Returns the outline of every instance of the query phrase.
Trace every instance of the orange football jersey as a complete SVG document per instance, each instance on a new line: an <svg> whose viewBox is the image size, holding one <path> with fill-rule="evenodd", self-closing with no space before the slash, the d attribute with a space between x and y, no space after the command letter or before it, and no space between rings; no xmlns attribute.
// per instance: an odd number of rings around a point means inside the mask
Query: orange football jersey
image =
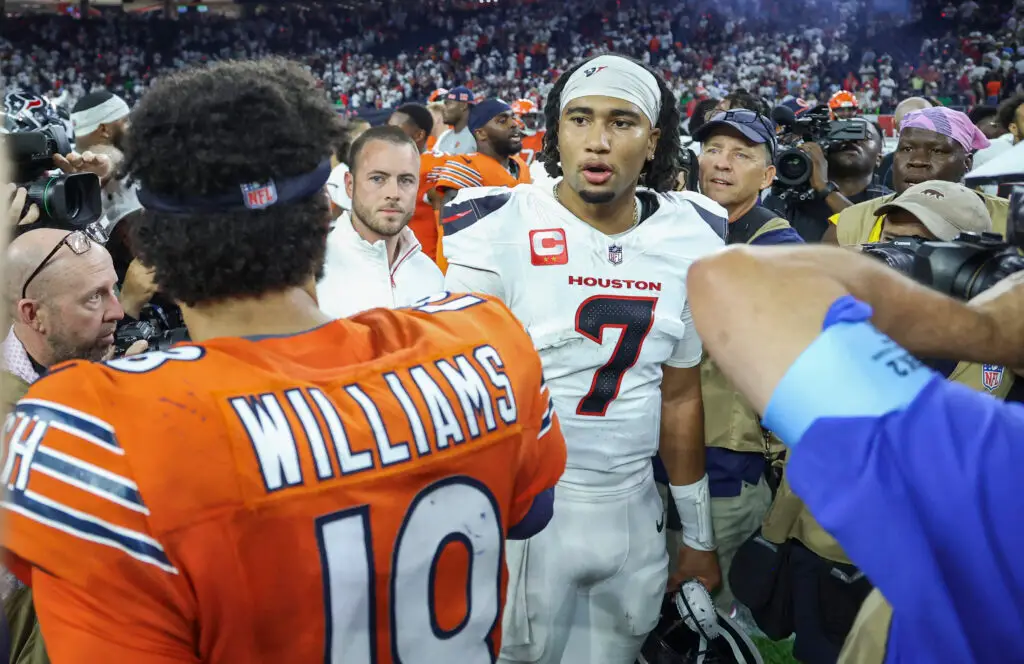
<svg viewBox="0 0 1024 664"><path fill-rule="evenodd" d="M518 155L511 157L514 173L491 157L480 153L470 153L461 155L445 155L445 161L433 169L428 178L432 180L434 188L443 195L446 191L472 187L499 186L515 187L519 184L528 184L532 182L529 169ZM439 226L435 261L444 272L447 267L442 248L443 226ZM443 225L445 221L442 217L439 222Z"/></svg>
<svg viewBox="0 0 1024 664"><path fill-rule="evenodd" d="M520 158L530 167L542 150L544 131L540 131L532 135L524 135L522 142L522 149L520 153Z"/></svg>
<svg viewBox="0 0 1024 664"><path fill-rule="evenodd" d="M431 175L434 169L447 159L447 155L426 152L421 155L420 181L416 204L413 215L408 224L409 228L413 231L421 245L423 253L436 261L436 255L438 243L438 214L430 197L430 193L435 189L434 180Z"/></svg>
<svg viewBox="0 0 1024 664"><path fill-rule="evenodd" d="M565 466L565 447L528 333L503 305L476 296L443 294L411 310L374 310L294 336L218 339L100 364L68 363L34 384L5 425L4 545L19 563L30 564L35 603L50 657L54 663L211 664L448 662L494 660L499 649L505 584L504 541L508 528L524 518L537 495L554 486Z"/></svg>

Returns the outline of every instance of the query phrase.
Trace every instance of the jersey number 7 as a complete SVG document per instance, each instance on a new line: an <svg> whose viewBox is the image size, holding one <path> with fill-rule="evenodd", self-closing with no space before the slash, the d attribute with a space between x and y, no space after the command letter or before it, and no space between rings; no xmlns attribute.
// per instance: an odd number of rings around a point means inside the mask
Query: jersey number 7
<svg viewBox="0 0 1024 664"><path fill-rule="evenodd" d="M604 416L611 402L617 397L625 372L636 363L643 344L652 327L657 298L621 296L597 295L583 301L577 311L575 330L598 344L602 343L605 328L617 328L622 332L608 362L595 372L590 390L578 403L576 414L584 416Z"/></svg>
<svg viewBox="0 0 1024 664"><path fill-rule="evenodd" d="M408 506L394 542L375 541L371 526L371 510L380 509L366 504L322 516L316 520L316 532L320 553L324 590L326 638L324 664L376 664L388 662L449 662L461 664L490 664L494 661L490 635L500 619L500 592L504 539L499 505L490 490L481 482L466 476L454 476L435 482L418 493ZM389 652L378 653L378 558L374 550L384 548L391 559L389 581L387 630L390 634ZM448 546L464 546L470 564L464 575L454 579L441 577L438 572L441 557ZM439 624L436 603L454 592L465 595L466 612L460 623L449 628Z"/></svg>

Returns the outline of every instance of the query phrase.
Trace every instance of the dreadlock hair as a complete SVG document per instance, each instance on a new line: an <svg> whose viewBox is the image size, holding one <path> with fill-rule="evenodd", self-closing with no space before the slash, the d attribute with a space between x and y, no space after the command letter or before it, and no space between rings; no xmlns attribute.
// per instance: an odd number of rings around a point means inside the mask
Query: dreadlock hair
<svg viewBox="0 0 1024 664"><path fill-rule="evenodd" d="M653 159L645 164L641 172L640 184L658 192L675 191L678 171L678 156L681 146L679 129L680 115L677 98L658 73L633 59L615 54L643 67L655 77L660 91L661 101L656 128L661 130ZM560 157L558 146L558 128L561 111L561 94L571 75L589 62L583 61L563 73L548 94L544 108L544 114L546 130L539 159L543 161L546 173L552 177L559 177L562 172L559 165Z"/></svg>
<svg viewBox="0 0 1024 664"><path fill-rule="evenodd" d="M240 191L240 185L307 174L327 160L342 131L335 112L313 78L297 64L277 57L258 61L225 62L163 76L134 109L132 126L126 137L125 154L127 170L144 187L155 194L178 199ZM322 273L331 216L328 196L316 194L305 199L254 210L249 209L180 214L145 211L132 226L133 244L141 261L155 270L157 285L165 295L188 306L263 295L301 286Z"/></svg>

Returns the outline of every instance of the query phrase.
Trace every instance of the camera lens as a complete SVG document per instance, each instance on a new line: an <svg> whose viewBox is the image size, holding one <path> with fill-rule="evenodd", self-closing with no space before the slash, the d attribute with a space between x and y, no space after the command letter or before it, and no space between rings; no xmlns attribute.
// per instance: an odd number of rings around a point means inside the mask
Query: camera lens
<svg viewBox="0 0 1024 664"><path fill-rule="evenodd" d="M776 177L781 184L789 186L800 186L809 181L811 172L811 164L809 159L803 151L796 149L788 149L779 154L776 160Z"/></svg>

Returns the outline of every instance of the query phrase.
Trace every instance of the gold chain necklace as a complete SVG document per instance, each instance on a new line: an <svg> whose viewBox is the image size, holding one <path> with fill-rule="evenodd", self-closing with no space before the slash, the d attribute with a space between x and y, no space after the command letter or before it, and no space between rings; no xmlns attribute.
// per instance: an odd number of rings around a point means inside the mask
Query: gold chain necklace
<svg viewBox="0 0 1024 664"><path fill-rule="evenodd" d="M638 225L640 218L640 209L636 198L634 195L633 218L631 226L627 231L630 230ZM560 200L558 192L558 183L555 183L552 188L552 191L555 201L564 206Z"/></svg>

